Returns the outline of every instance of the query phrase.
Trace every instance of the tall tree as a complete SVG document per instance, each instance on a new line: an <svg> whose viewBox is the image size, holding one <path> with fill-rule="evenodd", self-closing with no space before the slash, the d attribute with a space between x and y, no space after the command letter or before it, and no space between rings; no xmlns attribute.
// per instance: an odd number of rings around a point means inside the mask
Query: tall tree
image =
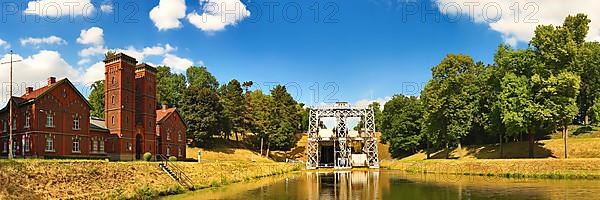
<svg viewBox="0 0 600 200"><path fill-rule="evenodd" d="M219 98L217 92L210 89L211 88L206 88L190 86L184 92L181 103L182 107L182 111L184 114L184 118L188 125L187 134L197 145L203 145L202 142L204 142L216 135L222 132L222 128L223 118L222 114L223 108L219 102Z"/></svg>
<svg viewBox="0 0 600 200"><path fill-rule="evenodd" d="M255 121L253 114L253 108L252 97L250 89L251 86L252 88L253 82L251 81L246 81L242 83L242 87L244 88L244 97L245 109L243 119L243 125L244 131L249 132L253 130L254 121Z"/></svg>
<svg viewBox="0 0 600 200"><path fill-rule="evenodd" d="M186 70L186 78L188 82L189 86L197 87L202 88L208 88L214 91L217 91L219 87L219 84L216 78L208 71L206 67L200 67L192 66Z"/></svg>
<svg viewBox="0 0 600 200"><path fill-rule="evenodd" d="M268 122L269 146L278 149L289 149L295 142L295 134L301 126L301 117L299 113L298 104L286 90L285 86L277 85L271 91L272 100L271 111L269 114Z"/></svg>
<svg viewBox="0 0 600 200"><path fill-rule="evenodd" d="M461 139L467 135L473 127L474 118L477 105L478 94L478 90L476 82L478 76L482 71L483 64L475 64L473 60L468 56L464 55L456 55L450 54L439 64L432 69L432 73L433 79L428 82L421 96L425 104L424 125L424 129L435 143L440 144L444 144L447 150L451 142L456 142L461 148ZM449 157L449 151L445 156Z"/></svg>
<svg viewBox="0 0 600 200"><path fill-rule="evenodd" d="M592 106L598 103L597 101L600 97L600 43L596 42L588 42L583 45L581 52L583 65L583 71L581 74L581 82L580 93L578 97L579 115L582 119L580 119L585 125L589 125L589 116L592 111ZM598 123L600 119L593 117L592 120ZM592 112L592 116L595 116Z"/></svg>
<svg viewBox="0 0 600 200"><path fill-rule="evenodd" d="M409 97L396 95L389 101L385 105L382 113L380 131L382 132L381 141L383 143L388 143L390 146L388 150L395 157L399 157L408 153L415 153L422 144L423 140L421 130L421 124L423 109L421 102L417 97Z"/></svg>
<svg viewBox="0 0 600 200"><path fill-rule="evenodd" d="M244 131L244 118L246 107L246 103L244 99L243 91L240 84L237 80L233 79L227 84L222 87L220 96L221 102L223 106L223 112L227 120L228 126L235 135L237 141L239 141L239 133Z"/></svg>
<svg viewBox="0 0 600 200"><path fill-rule="evenodd" d="M104 93L105 91L104 80L94 82L91 86L91 91L88 97L91 106L90 111L91 116L100 118L104 118L105 95Z"/></svg>
<svg viewBox="0 0 600 200"><path fill-rule="evenodd" d="M171 72L171 68L167 66L158 66L157 69L158 72L156 76L156 80L157 84L156 88L157 90L157 105L170 105L175 107L179 107L179 104L186 86L186 81L184 75Z"/></svg>
<svg viewBox="0 0 600 200"><path fill-rule="evenodd" d="M540 89L536 96L540 106L545 106L551 116L552 120L547 127L558 126L562 127L563 131L565 154L565 159L568 155L567 148L567 140L568 136L567 125L573 118L575 114L572 109L576 104L576 100L578 92L572 92L572 89L579 90L581 84L580 73L584 70L585 60L583 54L585 51L584 45L589 26L590 21L585 14L578 14L577 16L567 16L562 26L539 26L535 31L535 35L530 42L539 58L544 65L544 68L538 70L537 74L532 77L535 88L536 84ZM579 110L586 110L580 106ZM562 88L565 91L557 91ZM572 83L576 81L579 83Z"/></svg>

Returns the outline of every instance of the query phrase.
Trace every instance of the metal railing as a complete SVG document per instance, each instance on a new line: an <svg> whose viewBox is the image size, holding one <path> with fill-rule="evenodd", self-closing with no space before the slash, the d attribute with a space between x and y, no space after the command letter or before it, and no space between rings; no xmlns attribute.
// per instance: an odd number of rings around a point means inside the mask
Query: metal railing
<svg viewBox="0 0 600 200"><path fill-rule="evenodd" d="M170 161L169 161L167 157L161 154L157 154L158 158L160 158L160 162L167 168L171 170L171 172L175 175L174 179L179 183L184 186L188 187L188 188L193 190L194 188L193 182L190 177L186 175L181 168L177 166L174 162Z"/></svg>

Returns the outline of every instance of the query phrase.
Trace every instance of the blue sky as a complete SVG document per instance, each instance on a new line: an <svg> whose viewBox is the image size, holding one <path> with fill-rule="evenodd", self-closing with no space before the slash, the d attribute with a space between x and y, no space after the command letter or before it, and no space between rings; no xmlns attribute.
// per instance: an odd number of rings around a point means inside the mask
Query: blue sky
<svg viewBox="0 0 600 200"><path fill-rule="evenodd" d="M480 14L490 14L477 7L474 13L469 12L465 0L399 1L382 0L326 1L211 0L207 1L159 0L145 1L121 0L46 0L32 1L2 0L4 15L0 32L0 53L5 55L10 48L17 53L16 57L26 60L16 69L15 78L25 85L40 84L49 76L66 77L80 85L80 89L87 95L86 84L103 77L103 69L100 64L103 50L113 49L132 53L139 60L156 65L166 64L175 67L174 72L183 72L188 65L205 65L222 84L232 79L255 81L255 89L267 90L275 84L287 85L292 95L299 101L314 105L324 102L345 101L361 104L375 100L384 101L394 94L418 95L420 89L430 77L430 68L438 63L446 54L455 53L469 54L477 61L492 63L494 51L499 44L506 42L517 48L525 48L535 25L543 23L560 23L567 13L589 12L593 21L596 15L591 11L600 9L594 2L590 5L562 3L558 1L542 1L537 4L539 11L534 13L535 22L527 22L524 15L528 13L524 1L482 1L480 7L490 2L504 12L488 21ZM53 17L51 5L61 5L68 1L85 4L91 1L90 7L75 6L74 12L61 12L62 16ZM228 15L214 7L207 7L208 2L230 6L238 12ZM519 12L524 13L516 18L510 7L514 2L521 3ZM598 39L600 27L593 23L590 39ZM7 67L3 65L0 71L0 82L7 82ZM30 11L24 11L33 5L47 8ZM556 4L566 4L564 9L556 9ZM5 83L2 88L3 97L7 94ZM193 20L205 17L203 24ZM271 11L267 5L279 4ZM7 10L8 3L17 10ZM301 10L302 15L296 19L297 10ZM89 19L99 16L98 21ZM6 54L2 61L8 60Z"/></svg>

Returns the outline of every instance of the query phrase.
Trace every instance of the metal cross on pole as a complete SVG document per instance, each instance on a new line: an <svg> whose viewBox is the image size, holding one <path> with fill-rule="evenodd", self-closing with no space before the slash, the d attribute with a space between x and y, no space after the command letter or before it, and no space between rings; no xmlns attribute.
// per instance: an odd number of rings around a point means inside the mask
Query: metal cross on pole
<svg viewBox="0 0 600 200"><path fill-rule="evenodd" d="M13 91L13 85L12 74L13 63L20 62L23 60L13 60L13 52L11 49L10 54L10 60L11 61L7 62L0 63L0 65L6 64L10 64L10 87L9 108L9 136L9 152L8 159L12 159L13 157L13 131L13 105L12 101Z"/></svg>

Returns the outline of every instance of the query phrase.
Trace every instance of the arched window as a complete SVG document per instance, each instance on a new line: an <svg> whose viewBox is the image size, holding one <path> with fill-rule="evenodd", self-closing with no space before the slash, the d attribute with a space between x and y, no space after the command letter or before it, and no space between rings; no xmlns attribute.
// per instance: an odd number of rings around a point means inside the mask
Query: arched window
<svg viewBox="0 0 600 200"><path fill-rule="evenodd" d="M114 104L115 104L115 99L117 98L113 95L111 98L111 103Z"/></svg>
<svg viewBox="0 0 600 200"><path fill-rule="evenodd" d="M113 76L112 79L112 84L115 84L116 82L116 77Z"/></svg>
<svg viewBox="0 0 600 200"><path fill-rule="evenodd" d="M74 138L73 141L73 147L72 152L79 153L80 151L80 142L79 138Z"/></svg>
<svg viewBox="0 0 600 200"><path fill-rule="evenodd" d="M111 118L111 122L114 126L115 122L115 118L113 115Z"/></svg>

